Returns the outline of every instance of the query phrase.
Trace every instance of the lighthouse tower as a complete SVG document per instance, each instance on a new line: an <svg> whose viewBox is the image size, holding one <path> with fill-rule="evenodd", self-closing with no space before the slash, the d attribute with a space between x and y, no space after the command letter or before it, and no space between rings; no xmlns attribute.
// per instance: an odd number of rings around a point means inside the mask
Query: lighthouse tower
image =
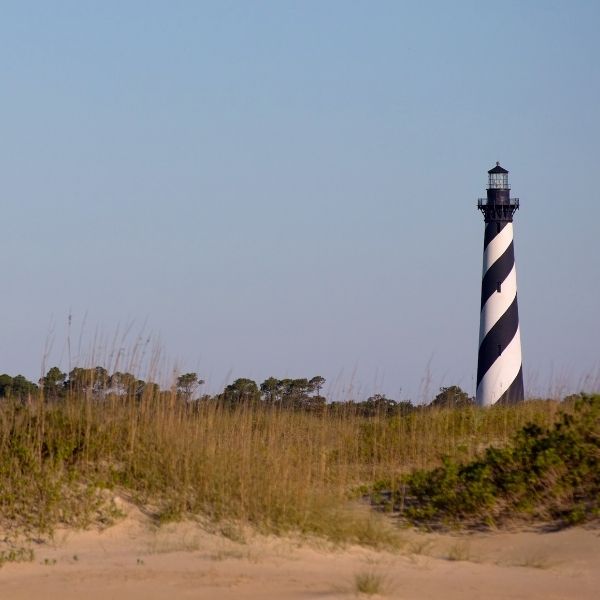
<svg viewBox="0 0 600 600"><path fill-rule="evenodd" d="M519 198L510 198L510 187L508 183L508 171L497 162L495 167L488 171L489 176L487 198L478 200L478 209L483 213L485 224L478 363L476 401L481 406L489 406L496 403L514 403L524 399L520 335L517 300L517 290L513 240L513 215L519 207Z"/></svg>

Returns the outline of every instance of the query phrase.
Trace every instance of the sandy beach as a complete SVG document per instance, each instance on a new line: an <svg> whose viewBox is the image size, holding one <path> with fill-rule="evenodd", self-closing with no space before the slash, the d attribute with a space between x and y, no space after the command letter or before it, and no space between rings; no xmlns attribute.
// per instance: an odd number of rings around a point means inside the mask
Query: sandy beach
<svg viewBox="0 0 600 600"><path fill-rule="evenodd" d="M33 562L7 563L0 570L0 598L8 600L29 600L37 597L52 600L156 600L170 598L211 599L216 598L257 600L263 598L296 599L321 598L349 598L358 596L356 577L371 572L381 584L378 596L402 599L454 599L475 598L498 599L596 599L600 589L600 530L595 528L573 528L557 532L543 533L530 531L465 534L431 534L406 531L403 549L390 553L355 546L336 548L325 542L263 536L231 527L212 534L196 523L173 523L158 527L135 508L129 506L127 518L104 530L72 531L58 530L53 539L35 545Z"/></svg>

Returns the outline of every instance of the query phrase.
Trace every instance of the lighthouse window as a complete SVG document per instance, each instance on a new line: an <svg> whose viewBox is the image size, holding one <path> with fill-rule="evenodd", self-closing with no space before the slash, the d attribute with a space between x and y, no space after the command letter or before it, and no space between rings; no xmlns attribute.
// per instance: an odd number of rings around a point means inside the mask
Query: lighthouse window
<svg viewBox="0 0 600 600"><path fill-rule="evenodd" d="M497 347L498 349L498 356L500 356L502 352L502 347L499 343Z"/></svg>
<svg viewBox="0 0 600 600"><path fill-rule="evenodd" d="M499 294L501 291L501 282L497 282L496 290Z"/></svg>
<svg viewBox="0 0 600 600"><path fill-rule="evenodd" d="M501 226L500 222L497 222L497 233L500 233L501 227Z"/></svg>

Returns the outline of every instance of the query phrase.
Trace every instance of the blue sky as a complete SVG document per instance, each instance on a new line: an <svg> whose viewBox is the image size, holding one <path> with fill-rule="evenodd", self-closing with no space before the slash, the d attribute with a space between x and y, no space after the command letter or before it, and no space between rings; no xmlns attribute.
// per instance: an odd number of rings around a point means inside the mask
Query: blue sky
<svg viewBox="0 0 600 600"><path fill-rule="evenodd" d="M485 192L486 172L498 159L509 171L514 196L522 198L515 229L525 382L531 393L560 392L598 384L600 324L599 173L600 5L595 2L110 2L3 2L0 23L0 194L3 218L0 371L37 378L46 366L115 360L115 352L160 345L162 370L196 370L207 380L206 391L217 391L234 377L326 376L330 397L362 397L381 391L395 398L429 399L441 385L459 384L473 394L477 352L483 221L474 204Z"/></svg>

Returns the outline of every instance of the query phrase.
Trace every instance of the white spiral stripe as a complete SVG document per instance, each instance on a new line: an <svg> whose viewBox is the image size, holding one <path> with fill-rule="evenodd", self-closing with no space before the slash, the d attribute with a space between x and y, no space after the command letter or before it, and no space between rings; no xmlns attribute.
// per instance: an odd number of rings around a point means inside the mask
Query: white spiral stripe
<svg viewBox="0 0 600 600"><path fill-rule="evenodd" d="M476 394L477 402L480 406L489 406L497 402L510 386L516 378L521 368L521 355L520 328L517 328L515 335L511 341L498 358L487 371L478 385Z"/></svg>
<svg viewBox="0 0 600 600"><path fill-rule="evenodd" d="M507 223L504 227L490 242L484 251L483 258L483 276L487 271L502 255L510 245L513 240L513 227L512 223Z"/></svg>
<svg viewBox="0 0 600 600"><path fill-rule="evenodd" d="M501 284L501 292L495 291L486 302L482 308L480 317L479 342L480 347L485 336L508 309L512 303L517 293L516 266L514 265L507 277Z"/></svg>

